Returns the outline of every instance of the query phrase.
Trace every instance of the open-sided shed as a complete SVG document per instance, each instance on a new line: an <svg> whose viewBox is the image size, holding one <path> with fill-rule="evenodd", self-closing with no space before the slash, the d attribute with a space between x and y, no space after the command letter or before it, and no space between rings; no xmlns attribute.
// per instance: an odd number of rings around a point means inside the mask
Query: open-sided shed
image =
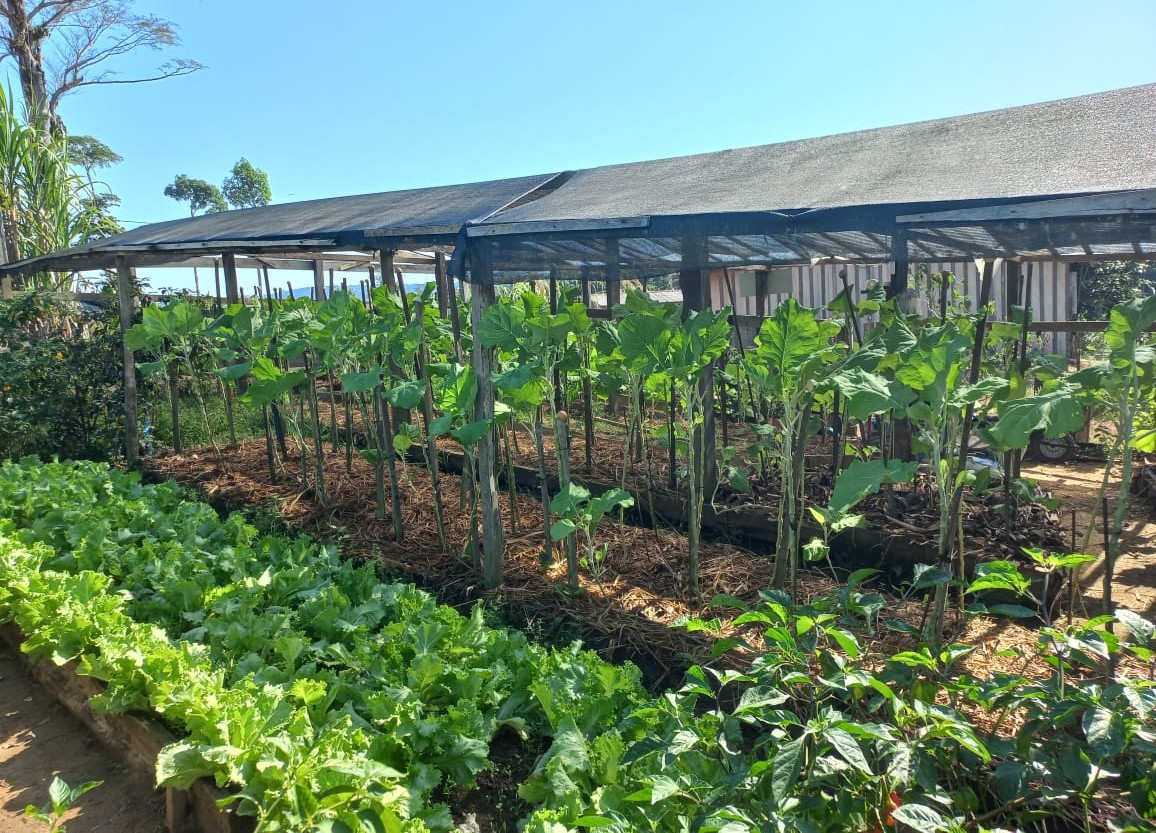
<svg viewBox="0 0 1156 833"><path fill-rule="evenodd" d="M751 148L489 182L277 205L150 225L81 247L1 266L0 275L115 267L121 273L121 319L127 328L131 315L125 277L132 265L175 263L209 254L222 254L230 299L236 298L235 256L303 254L320 259L333 252L380 252L387 261L399 249L452 250L450 271L471 285L474 321L494 298L494 284L545 274L605 280L612 300L621 278L679 273L686 307L710 307L708 269L830 263L893 263L892 291L904 292L910 263L981 259L989 281L994 260L1156 258L1156 84L1023 107ZM481 449L482 514L488 585L500 583L501 539L490 439ZM477 418L492 415L495 396L488 377L491 356L475 341L474 364L480 378ZM126 429L129 453L136 449L132 353L126 348ZM324 296L323 277L315 272L316 292Z"/></svg>

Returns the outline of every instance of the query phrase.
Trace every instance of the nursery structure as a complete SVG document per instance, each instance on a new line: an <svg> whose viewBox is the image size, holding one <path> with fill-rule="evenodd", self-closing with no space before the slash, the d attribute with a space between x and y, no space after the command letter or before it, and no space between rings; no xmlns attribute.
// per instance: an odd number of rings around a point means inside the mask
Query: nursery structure
<svg viewBox="0 0 1156 833"><path fill-rule="evenodd" d="M620 299L620 281L678 273L686 314L712 308L710 270L833 263L894 265L887 296L904 294L912 264L975 260L980 263L978 300L990 301L992 272L1005 262L1009 300L1023 297L1021 260L1084 261L1156 257L1156 84L1024 107L732 151L471 184L276 205L150 225L85 246L1 267L3 275L113 267L124 278L133 267L220 255L229 302L239 300L236 258L306 257L322 264L336 253L364 252L377 257L383 282L392 283L397 251L422 251L434 261L441 309L453 306L454 276L468 284L475 332L495 299L494 285L538 278L605 281L611 306ZM478 436L477 461L486 584L501 583L502 528L498 511L494 430ZM477 379L475 421L486 421L495 415L494 344L473 339L473 369ZM702 395L687 419L700 427L705 462L714 460L712 362L695 378ZM126 346L126 447L130 462L137 452L133 352ZM121 280L121 314L126 331L132 315L127 281ZM314 297L326 297L324 265L314 268ZM714 467L700 461L697 472L707 486Z"/></svg>

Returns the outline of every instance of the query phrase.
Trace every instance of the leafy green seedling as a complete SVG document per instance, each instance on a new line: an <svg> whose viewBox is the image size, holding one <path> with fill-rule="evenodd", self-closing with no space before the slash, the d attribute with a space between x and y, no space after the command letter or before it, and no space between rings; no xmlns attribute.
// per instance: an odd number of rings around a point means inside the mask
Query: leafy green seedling
<svg viewBox="0 0 1156 833"><path fill-rule="evenodd" d="M595 537L599 522L609 512L619 507L628 508L634 505L634 497L623 489L613 488L595 497L583 486L571 482L565 489L557 494L551 502L551 511L559 518L550 528L550 538L555 541L563 540L572 533L580 532L587 553L580 562L582 566L589 570L593 578L600 584L605 571L606 545L596 546Z"/></svg>
<svg viewBox="0 0 1156 833"><path fill-rule="evenodd" d="M81 796L104 783L99 780L89 781L74 787L57 775L49 786L50 803L38 808L34 805L27 805L24 812L25 816L47 824L50 833L65 833L66 829L63 820L64 816Z"/></svg>

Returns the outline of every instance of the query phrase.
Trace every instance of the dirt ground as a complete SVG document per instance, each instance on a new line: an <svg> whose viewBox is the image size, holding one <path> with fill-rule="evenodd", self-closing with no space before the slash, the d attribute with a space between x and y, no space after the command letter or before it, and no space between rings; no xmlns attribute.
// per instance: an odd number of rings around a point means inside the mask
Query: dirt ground
<svg viewBox="0 0 1156 833"><path fill-rule="evenodd" d="M1116 604L1128 608L1150 620L1156 619L1156 506L1141 497L1132 494L1113 586L1113 597ZM1069 529L1075 512L1075 551L1079 551L1089 526L1092 531L1087 553L1099 556L1103 554L1102 512L1097 499L1103 472L1103 462L1080 461L1067 464L1052 466L1025 463L1021 474L1037 480L1042 487L1060 501L1059 512L1062 524ZM1104 566L1102 559L1087 566L1081 575L1081 599L1077 601L1077 612L1092 616L1099 614L1103 591ZM1108 492L1110 511L1114 511L1119 488L1118 470Z"/></svg>
<svg viewBox="0 0 1156 833"><path fill-rule="evenodd" d="M70 833L159 833L164 830L164 794L154 789L150 776L131 771L113 761L91 736L85 727L53 699L30 675L20 660L0 645L0 830L4 833L37 833L48 829L43 823L23 816L27 804L42 806L48 803L48 787L57 774L73 786L92 780L101 780L105 783L81 797L65 818Z"/></svg>

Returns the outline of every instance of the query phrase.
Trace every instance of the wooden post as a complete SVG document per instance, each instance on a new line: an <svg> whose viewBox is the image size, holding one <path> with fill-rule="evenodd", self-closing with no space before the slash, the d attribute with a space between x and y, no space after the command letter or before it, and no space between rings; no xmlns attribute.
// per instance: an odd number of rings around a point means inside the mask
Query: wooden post
<svg viewBox="0 0 1156 833"><path fill-rule="evenodd" d="M590 359L588 343L581 343L580 348L581 352L582 378L581 384L583 401L584 455L584 462L587 473L593 473L593 453L594 437L593 414L593 396L590 372ZM590 278L590 271L588 266L583 266L581 270L581 287L583 304L588 311L591 303Z"/></svg>
<svg viewBox="0 0 1156 833"><path fill-rule="evenodd" d="M438 304L440 317L444 319L449 316L449 293L447 285L447 274L445 254L440 251L435 252L435 280L436 296Z"/></svg>
<svg viewBox="0 0 1156 833"><path fill-rule="evenodd" d="M225 284L226 300L227 304L232 304L240 301L237 270L235 256L233 253L226 253L222 255L222 262L225 279Z"/></svg>
<svg viewBox="0 0 1156 833"><path fill-rule="evenodd" d="M328 271L328 295L331 296L335 289L335 271L332 267Z"/></svg>
<svg viewBox="0 0 1156 833"><path fill-rule="evenodd" d="M459 306L456 285L456 278L446 274L446 285L448 292L449 313L454 339L454 346L457 363L461 364L463 359L461 342L462 337Z"/></svg>
<svg viewBox="0 0 1156 833"><path fill-rule="evenodd" d="M220 263L215 260L214 265L215 298L214 299L216 311L219 315L222 309L221 298Z"/></svg>
<svg viewBox="0 0 1156 833"><path fill-rule="evenodd" d="M403 313L403 319L408 325L411 315L409 305L409 301L405 286L403 274L401 270L395 268L395 274L399 296Z"/></svg>
<svg viewBox="0 0 1156 833"><path fill-rule="evenodd" d="M692 436L692 449L695 454L701 449L702 457L695 469L702 474L702 494L707 495L713 494L717 478L715 426L714 368L713 364L706 369L699 383L703 409L702 420ZM679 271L679 282L683 295L683 321L691 312L711 309L709 273L700 267L706 262L705 238L689 237L682 240L683 260L690 263L692 268ZM700 430L703 436L699 438Z"/></svg>
<svg viewBox="0 0 1156 833"><path fill-rule="evenodd" d="M606 251L605 283L606 287L607 307L608 311L612 311L615 306L621 303L621 288L619 254L619 242L617 238L608 238L605 243Z"/></svg>
<svg viewBox="0 0 1156 833"><path fill-rule="evenodd" d="M134 351L125 342L124 337L132 325L133 311L130 269L126 256L117 256L117 283L121 332L124 381L124 410L125 456L127 468L134 469L139 466L139 442L137 426L137 413L138 407Z"/></svg>
<svg viewBox="0 0 1156 833"><path fill-rule="evenodd" d="M483 550L483 584L489 590L502 585L504 565L504 538L495 469L496 463L497 431L492 427L480 440L478 453ZM495 292L492 282L493 274L489 240L472 240L469 254L471 279L471 319L474 334L480 332L483 313L488 305L495 303ZM478 382L474 420L492 420L495 408L495 389L490 377L493 366L493 350L484 347L480 338L473 338L473 366Z"/></svg>
<svg viewBox="0 0 1156 833"><path fill-rule="evenodd" d="M894 269L889 297L900 296L906 293L908 289L909 266L906 235L902 232L896 232L892 238L892 259L894 263Z"/></svg>
<svg viewBox="0 0 1156 833"><path fill-rule="evenodd" d="M553 371L553 377L552 382L554 390L554 400L553 404L555 413L566 409L561 384L561 377L560 372L556 366ZM558 291L556 270L552 268L549 275L549 308L552 316L558 313Z"/></svg>
<svg viewBox="0 0 1156 833"><path fill-rule="evenodd" d="M755 274L755 315L760 319L765 318L767 314L767 304L769 292L769 270L757 270Z"/></svg>
<svg viewBox="0 0 1156 833"><path fill-rule="evenodd" d="M325 300L325 270L324 261L319 259L313 259L313 281L314 297L317 301L321 301Z"/></svg>

